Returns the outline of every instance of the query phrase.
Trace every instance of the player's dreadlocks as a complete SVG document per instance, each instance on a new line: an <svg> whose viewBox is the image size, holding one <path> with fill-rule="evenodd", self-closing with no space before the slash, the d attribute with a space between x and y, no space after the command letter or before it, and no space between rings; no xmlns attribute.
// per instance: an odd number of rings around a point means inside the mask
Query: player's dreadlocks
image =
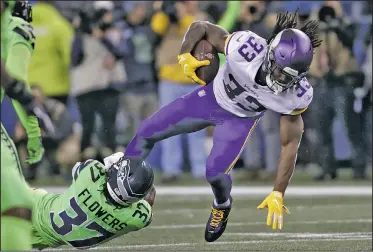
<svg viewBox="0 0 373 252"><path fill-rule="evenodd" d="M271 35L267 41L268 44L275 38L277 34L281 32L282 30L291 28L295 28L297 24L297 18L298 8L294 14L288 12L284 13L279 13L277 16L277 18L276 23Z"/></svg>
<svg viewBox="0 0 373 252"><path fill-rule="evenodd" d="M294 28L297 26L297 19L299 6L294 14L288 12L284 13L278 13L276 23L271 35L267 41L268 44L273 40L278 33L285 29ZM315 48L321 45L322 40L319 39L318 32L318 26L317 21L313 20L309 20L300 30L303 32L309 37L312 43L312 47Z"/></svg>
<svg viewBox="0 0 373 252"><path fill-rule="evenodd" d="M319 39L318 28L318 26L317 21L313 20L311 20L307 22L300 30L303 32L310 38L312 45L313 48L319 47L321 44L322 40Z"/></svg>

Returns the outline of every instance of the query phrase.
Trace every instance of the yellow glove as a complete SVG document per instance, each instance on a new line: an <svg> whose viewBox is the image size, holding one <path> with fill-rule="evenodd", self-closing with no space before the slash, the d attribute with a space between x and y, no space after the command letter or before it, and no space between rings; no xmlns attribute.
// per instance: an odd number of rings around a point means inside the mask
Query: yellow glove
<svg viewBox="0 0 373 252"><path fill-rule="evenodd" d="M183 68L184 74L187 77L191 79L195 82L203 85L207 84L202 80L198 78L195 72L197 68L204 66L208 66L211 62L208 60L199 61L195 58L189 53L185 53L178 56L178 61L182 68Z"/></svg>
<svg viewBox="0 0 373 252"><path fill-rule="evenodd" d="M268 208L267 222L267 226L271 226L271 224L274 230L278 229L282 229L283 225L283 210L284 208L286 213L290 214L289 210L283 205L283 197L282 193L277 191L272 191L274 192L271 192L257 208L257 209L261 209Z"/></svg>

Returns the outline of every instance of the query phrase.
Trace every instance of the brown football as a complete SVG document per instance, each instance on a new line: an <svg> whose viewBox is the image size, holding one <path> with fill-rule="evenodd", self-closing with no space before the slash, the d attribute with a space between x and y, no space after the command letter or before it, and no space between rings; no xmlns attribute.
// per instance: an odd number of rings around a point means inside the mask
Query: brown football
<svg viewBox="0 0 373 252"><path fill-rule="evenodd" d="M213 80L218 72L219 68L219 57L217 51L211 43L210 43L206 40L200 40L194 48L191 54L198 60L200 61L204 60L208 60L210 61L210 65L201 67L196 70L196 74L197 76L208 84Z"/></svg>

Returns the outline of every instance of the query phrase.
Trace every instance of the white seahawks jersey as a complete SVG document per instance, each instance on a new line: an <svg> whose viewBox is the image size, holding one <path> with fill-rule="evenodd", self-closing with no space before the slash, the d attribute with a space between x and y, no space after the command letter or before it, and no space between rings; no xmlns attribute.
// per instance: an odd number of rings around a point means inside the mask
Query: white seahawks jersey
<svg viewBox="0 0 373 252"><path fill-rule="evenodd" d="M225 46L226 63L220 68L217 75L214 80L213 86L216 99L219 105L226 110L240 117L253 117L258 115L269 109L282 114L300 114L306 110L312 99L313 95L313 91L312 87L305 78L297 85L277 95L266 86L258 85L255 81L256 74L263 63L267 47L267 43L265 39L250 31L240 31L234 33L227 38Z"/></svg>

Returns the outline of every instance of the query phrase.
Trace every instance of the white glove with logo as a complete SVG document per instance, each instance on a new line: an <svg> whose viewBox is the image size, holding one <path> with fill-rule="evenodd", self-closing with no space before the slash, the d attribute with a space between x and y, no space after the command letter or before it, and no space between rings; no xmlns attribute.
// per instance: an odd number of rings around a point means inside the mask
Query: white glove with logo
<svg viewBox="0 0 373 252"><path fill-rule="evenodd" d="M124 155L124 153L122 152L118 152L116 153L115 153L105 158L104 158L103 162L104 161L105 168L108 169L114 164L119 161L119 159L123 157Z"/></svg>

